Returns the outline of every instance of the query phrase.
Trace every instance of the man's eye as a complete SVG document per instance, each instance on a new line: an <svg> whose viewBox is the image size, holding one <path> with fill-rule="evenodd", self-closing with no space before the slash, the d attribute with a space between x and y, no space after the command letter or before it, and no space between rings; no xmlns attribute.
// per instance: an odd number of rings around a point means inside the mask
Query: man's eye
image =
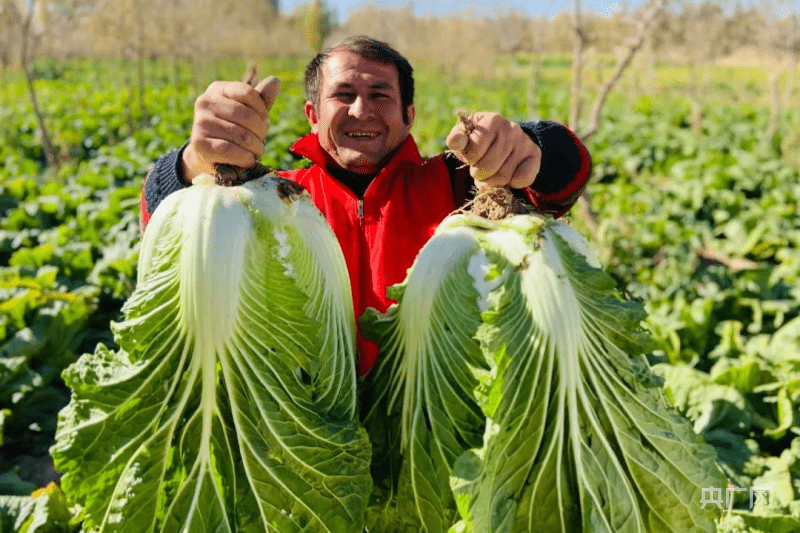
<svg viewBox="0 0 800 533"><path fill-rule="evenodd" d="M334 94L337 98L344 99L351 99L355 98L354 93L346 92L338 92Z"/></svg>

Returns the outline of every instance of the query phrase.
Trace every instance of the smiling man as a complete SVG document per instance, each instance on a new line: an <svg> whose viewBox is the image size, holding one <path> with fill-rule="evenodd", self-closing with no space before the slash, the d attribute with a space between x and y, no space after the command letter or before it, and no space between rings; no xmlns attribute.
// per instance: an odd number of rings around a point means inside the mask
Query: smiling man
<svg viewBox="0 0 800 533"><path fill-rule="evenodd" d="M317 135L321 146L332 158L337 166L362 176L375 175L389 161L395 150L409 135L414 116L413 104L403 102L397 69L394 65L377 62L345 49L331 54L321 65L321 83L315 92L312 88L305 106L305 113L311 127L312 133ZM317 75L316 64L308 75Z"/></svg>
<svg viewBox="0 0 800 533"><path fill-rule="evenodd" d="M276 172L304 186L333 229L341 245L350 274L356 318L369 306L384 312L392 302L386 295L386 287L402 281L420 249L445 217L471 199L475 185L506 186L538 210L558 217L575 203L591 173L591 158L582 143L566 128L549 120L516 124L493 112L476 112L472 118L474 127L468 134L458 122L445 140L453 155L444 153L428 159L421 158L410 132L415 117L412 67L402 55L383 42L362 36L352 37L314 57L305 70L305 114L312 131L292 145L291 152L312 162L308 168ZM142 198L142 220L144 225L161 200L174 191L187 186L201 173L212 173L219 162L248 168L261 159L268 127L268 115L280 89L278 79L268 77L256 86L243 82L214 82L196 101L191 137L184 146L159 159L148 174ZM358 334L359 372L362 377L373 367L378 347Z"/></svg>

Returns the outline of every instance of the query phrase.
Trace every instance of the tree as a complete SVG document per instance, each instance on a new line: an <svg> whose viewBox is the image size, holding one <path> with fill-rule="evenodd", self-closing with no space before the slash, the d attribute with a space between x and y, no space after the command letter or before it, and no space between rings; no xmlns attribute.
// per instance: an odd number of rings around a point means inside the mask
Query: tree
<svg viewBox="0 0 800 533"><path fill-rule="evenodd" d="M333 27L333 17L331 11L323 4L322 0L313 0L303 10L299 20L302 32L311 49L316 53L322 50L325 39L330 33Z"/></svg>
<svg viewBox="0 0 800 533"><path fill-rule="evenodd" d="M580 12L580 0L575 0L575 19L574 30L576 43L573 60L573 85L570 118L570 125L584 141L595 133L599 126L602 110L608 96L618 83L634 57L642 47L659 17L663 14L666 4L666 0L653 0L640 11L635 21L637 29L633 36L625 42L618 57L612 74L599 89L592 106L586 127L580 131L579 126L579 120L581 113L581 105L583 57L587 44L585 33Z"/></svg>
<svg viewBox="0 0 800 533"><path fill-rule="evenodd" d="M10 66L20 39L19 34L19 28L17 22L17 10L8 5L7 0L3 0L0 5L0 74L3 88L6 83L6 73ZM3 98L7 100L7 91L3 90Z"/></svg>
<svg viewBox="0 0 800 533"><path fill-rule="evenodd" d="M587 42L581 13L579 0L574 0L574 21L575 47L573 59L573 78L571 108L569 125L584 142L599 129L602 110L608 96L621 79L623 73L630 65L633 58L641 48L652 29L656 20L660 17L664 10L667 0L653 0L641 11L637 21L637 31L632 38L628 40L618 58L611 76L600 88L592 106L587 125L585 129L579 130L579 121L581 113L581 102L583 67L583 57ZM596 233L598 225L587 192L579 197L579 204L590 232Z"/></svg>
<svg viewBox="0 0 800 533"><path fill-rule="evenodd" d="M2 0L3 12L9 22L9 28L19 36L19 46L18 51L19 63L25 75L29 95L40 132L47 165L52 168L57 170L60 163L58 155L52 143L45 120L40 108L35 86L35 76L33 64L36 50L41 36L41 25L34 19L40 6L38 1L30 0L23 6L21 1L11 0Z"/></svg>

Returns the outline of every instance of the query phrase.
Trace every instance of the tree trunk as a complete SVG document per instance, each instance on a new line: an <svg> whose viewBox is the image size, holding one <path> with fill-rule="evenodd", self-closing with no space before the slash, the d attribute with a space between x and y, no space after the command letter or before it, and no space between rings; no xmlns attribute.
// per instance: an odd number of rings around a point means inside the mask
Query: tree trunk
<svg viewBox="0 0 800 533"><path fill-rule="evenodd" d="M609 94L621 79L624 72L630 65L633 58L637 52L641 48L650 32L654 22L664 9L667 0L655 0L648 11L643 15L637 34L629 43L625 51L618 59L614 70L611 76L601 88L595 100L590 114L587 128L580 133L579 137L584 141L597 131L599 126L602 109ZM575 18L574 31L576 39L573 61L573 79L571 109L569 126L576 131L580 115L581 102L580 98L583 56L586 44L585 34L580 17L580 5L579 0L575 0ZM585 190L577 202L585 221L592 234L596 235L599 227L596 214L592 208L588 194Z"/></svg>
<svg viewBox="0 0 800 533"><path fill-rule="evenodd" d="M771 110L769 124L767 132L767 138L771 139L778 133L779 119L781 107L779 82L780 80L780 73L774 71L769 74L769 81L771 97Z"/></svg>
<svg viewBox="0 0 800 533"><path fill-rule="evenodd" d="M533 117L538 115L538 107L537 103L541 66L542 62L539 53L534 53L531 66L528 93L528 116Z"/></svg>
<svg viewBox="0 0 800 533"><path fill-rule="evenodd" d="M145 103L145 81L146 83L144 64L145 66L145 44L144 27L145 23L144 18L144 8L139 1L136 4L137 32L137 43L136 47L137 53L137 89L138 101L142 124L148 124L149 118Z"/></svg>
<svg viewBox="0 0 800 533"><path fill-rule="evenodd" d="M574 7L573 31L575 39L573 49L572 66L571 107L568 122L569 127L575 131L577 130L582 110L582 87L583 65L584 52L587 40L583 26L580 9L580 0L574 0Z"/></svg>
<svg viewBox="0 0 800 533"><path fill-rule="evenodd" d="M28 13L22 25L22 38L20 60L25 76L28 90L34 112L39 128L46 160L48 166L56 171L60 168L60 163L58 155L52 144L50 136L42 113L39 105L34 83L35 76L33 71L31 45L31 31L32 13Z"/></svg>
<svg viewBox="0 0 800 533"><path fill-rule="evenodd" d="M667 0L657 0L645 14L640 22L640 27L635 37L629 41L625 51L618 59L614 70L611 76L600 90L594 102L586 129L580 133L581 139L585 140L595 133L599 126L602 110L608 96L621 79L623 74L630 64L633 58L642 46L650 32L658 16L662 13Z"/></svg>

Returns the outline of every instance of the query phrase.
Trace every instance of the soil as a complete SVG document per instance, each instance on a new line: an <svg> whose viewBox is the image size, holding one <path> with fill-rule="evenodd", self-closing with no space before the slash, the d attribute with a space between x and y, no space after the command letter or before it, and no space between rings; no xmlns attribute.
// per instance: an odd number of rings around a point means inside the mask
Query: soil
<svg viewBox="0 0 800 533"><path fill-rule="evenodd" d="M219 185L230 186L238 186L251 180L259 178L271 172L269 168L257 161L255 165L245 168L227 164L217 164L215 167L216 173L215 177L216 181Z"/></svg>
<svg viewBox="0 0 800 533"><path fill-rule="evenodd" d="M491 220L500 220L509 216L517 214L526 214L532 211L531 207L513 195L511 191L507 188L484 187L476 193L474 200L465 206L465 210L469 210L473 214Z"/></svg>

